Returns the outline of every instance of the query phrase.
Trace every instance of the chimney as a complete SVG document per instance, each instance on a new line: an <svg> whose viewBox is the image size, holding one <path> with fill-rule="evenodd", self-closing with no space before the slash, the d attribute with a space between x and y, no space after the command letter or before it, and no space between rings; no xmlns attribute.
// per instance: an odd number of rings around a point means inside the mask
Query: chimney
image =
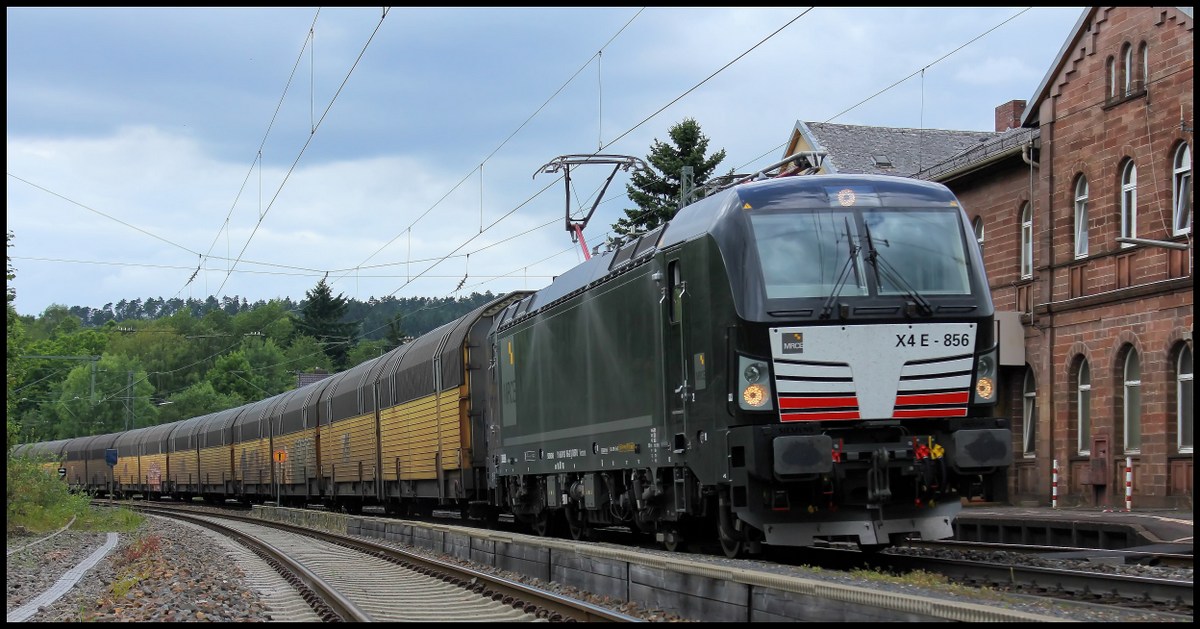
<svg viewBox="0 0 1200 629"><path fill-rule="evenodd" d="M1009 129L1020 127L1020 121L1026 106L1026 100L1013 100L1000 106L995 109L995 132L1003 132Z"/></svg>

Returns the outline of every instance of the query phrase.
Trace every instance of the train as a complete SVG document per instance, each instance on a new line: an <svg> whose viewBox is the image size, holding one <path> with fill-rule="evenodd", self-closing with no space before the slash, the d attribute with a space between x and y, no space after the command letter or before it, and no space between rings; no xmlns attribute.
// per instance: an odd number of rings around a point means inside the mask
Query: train
<svg viewBox="0 0 1200 629"><path fill-rule="evenodd" d="M942 184L882 175L808 174L747 179L710 193L656 228L589 257L539 290L512 291L385 354L305 386L245 405L172 423L109 434L19 445L14 453L42 455L72 489L105 495L278 502L358 512L368 506L398 515L450 514L487 523L511 522L536 535L581 538L614 527L650 536L671 551L706 543L732 557L760 554L768 548L844 543L875 551L908 538L952 538L954 519L966 499L1002 500L1013 446L1009 422L997 414L998 354L994 310L979 247L959 200Z"/></svg>

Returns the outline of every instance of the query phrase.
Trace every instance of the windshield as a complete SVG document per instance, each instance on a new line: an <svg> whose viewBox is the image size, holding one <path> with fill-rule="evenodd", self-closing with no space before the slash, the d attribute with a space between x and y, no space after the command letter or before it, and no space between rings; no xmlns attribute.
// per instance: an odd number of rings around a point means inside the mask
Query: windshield
<svg viewBox="0 0 1200 629"><path fill-rule="evenodd" d="M880 259L894 270L895 274L879 273L880 295L906 294L909 288L923 295L961 295L970 293L966 252L959 222L959 211L921 209L899 211L880 208L864 209L864 220L870 233L871 243Z"/></svg>
<svg viewBox="0 0 1200 629"><path fill-rule="evenodd" d="M860 242L855 215L849 211L813 211L801 213L779 213L750 215L768 298L826 297L833 292L844 270L848 271L840 291L842 295L867 295L862 268L862 257L856 252Z"/></svg>
<svg viewBox="0 0 1200 629"><path fill-rule="evenodd" d="M857 211L836 209L750 215L768 299L840 296L864 296L869 294L863 260L868 259L872 246L877 256L877 267L888 266L892 273L878 272L873 283L880 295L906 295L911 290L923 295L968 295L970 291L966 249L961 231L959 210L864 207Z"/></svg>

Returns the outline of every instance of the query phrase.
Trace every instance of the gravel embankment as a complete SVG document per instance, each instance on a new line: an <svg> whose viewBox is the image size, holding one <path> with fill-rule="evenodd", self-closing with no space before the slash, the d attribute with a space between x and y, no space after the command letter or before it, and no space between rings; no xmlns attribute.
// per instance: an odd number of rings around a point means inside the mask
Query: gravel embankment
<svg viewBox="0 0 1200 629"><path fill-rule="evenodd" d="M263 562L245 552L240 552L204 529L151 516L135 534L123 534L117 547L95 566L67 594L29 618L27 622L154 622L165 621L258 622L295 620L294 612L281 613L280 596L272 591L278 583L251 582L238 562ZM105 542L106 534L66 531L9 556L7 569L8 613L38 596ZM592 597L592 602L652 621L680 621L678 616L600 597ZM9 536L7 546L11 549L27 545L44 536ZM570 588L555 588L565 596L581 595ZM147 548L146 540L158 539L157 548ZM515 580L530 581L509 574Z"/></svg>
<svg viewBox="0 0 1200 629"><path fill-rule="evenodd" d="M225 548L215 543L200 529L149 517L136 534L122 534L117 546L62 597L30 618L29 622L148 621L267 621L271 615L258 592L246 587L243 571L232 562ZM35 598L106 541L104 533L81 533L68 531L9 556L7 570L8 612ZM8 547L13 548L35 541L36 537L8 538Z"/></svg>
<svg viewBox="0 0 1200 629"><path fill-rule="evenodd" d="M260 576L248 578L246 574L263 575L262 561L205 529L151 516L135 534L122 534L119 545L65 595L30 618L29 622L92 621L284 621L297 619L288 609L294 603L275 590L284 590ZM105 534L67 531L9 556L7 564L8 613L35 598L105 542ZM980 603L1017 609L1056 619L1096 622L1133 622L1178 620L1151 613L1048 602L994 594L979 597ZM901 583L867 582L845 573L763 564L773 570L790 572L802 577L941 598L963 597L961 589L942 592ZM686 621L677 615L620 601L586 595L570 588L549 584L557 591L652 621ZM8 537L8 549L15 549L40 538L31 536ZM728 560L716 557L713 562L736 562L744 566L761 563L747 560ZM510 579L533 583L528 577L501 573ZM1143 575L1149 570L1138 566Z"/></svg>

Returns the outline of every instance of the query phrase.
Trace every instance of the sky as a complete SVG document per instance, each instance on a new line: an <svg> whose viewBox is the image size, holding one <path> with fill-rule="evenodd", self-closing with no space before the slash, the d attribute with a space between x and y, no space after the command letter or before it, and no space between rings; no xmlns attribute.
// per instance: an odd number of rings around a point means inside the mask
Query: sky
<svg viewBox="0 0 1200 629"><path fill-rule="evenodd" d="M1084 8L1072 8L606 8L11 8L7 9L7 219L17 312L37 316L52 304L99 307L125 299L235 297L252 302L287 297L298 303L322 279L347 298L451 297L539 288L586 258L565 227L566 212L580 220L596 205L582 236L590 249L603 244L623 210L636 208L624 190L630 174L620 170L602 196L597 196L613 167L593 164L572 168L570 197L560 172L542 172L557 156L595 153L645 158L655 142L670 143L669 129L693 118L709 141L709 153L727 151L718 171L754 172L777 162L797 121L993 132L995 107L1015 99L1031 100Z"/></svg>

